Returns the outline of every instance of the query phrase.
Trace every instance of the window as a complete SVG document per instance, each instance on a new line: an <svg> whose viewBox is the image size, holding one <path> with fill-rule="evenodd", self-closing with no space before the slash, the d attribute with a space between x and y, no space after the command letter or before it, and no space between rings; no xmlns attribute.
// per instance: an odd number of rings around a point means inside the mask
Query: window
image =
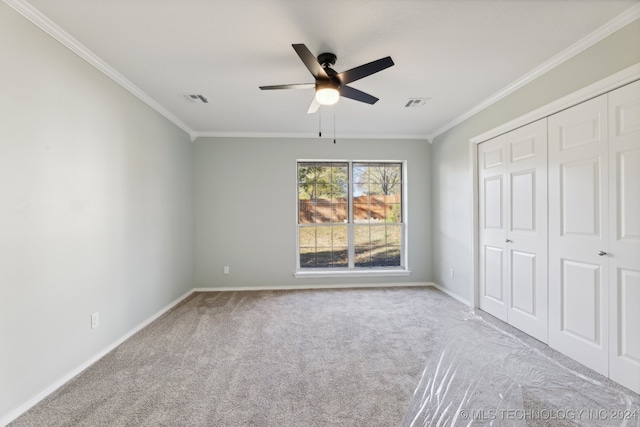
<svg viewBox="0 0 640 427"><path fill-rule="evenodd" d="M350 162L346 161L314 162L300 161L297 166L298 242L297 276L329 274L330 275L379 274L408 273L406 266L405 242L406 228L404 217L403 179L404 167L402 162Z"/></svg>

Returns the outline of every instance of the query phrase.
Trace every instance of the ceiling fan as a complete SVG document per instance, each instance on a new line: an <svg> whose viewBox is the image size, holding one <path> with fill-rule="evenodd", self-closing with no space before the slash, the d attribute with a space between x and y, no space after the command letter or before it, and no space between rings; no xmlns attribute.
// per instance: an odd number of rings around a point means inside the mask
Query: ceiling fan
<svg viewBox="0 0 640 427"><path fill-rule="evenodd" d="M390 56L338 73L332 67L336 62L337 56L332 53L322 53L316 58L304 44L292 44L292 46L304 64L315 78L315 83L260 86L260 90L297 89L308 89L315 88L315 95L308 109L307 114L315 113L321 105L331 105L336 103L340 96L370 104L376 104L378 98L346 85L347 84L383 70L394 65Z"/></svg>

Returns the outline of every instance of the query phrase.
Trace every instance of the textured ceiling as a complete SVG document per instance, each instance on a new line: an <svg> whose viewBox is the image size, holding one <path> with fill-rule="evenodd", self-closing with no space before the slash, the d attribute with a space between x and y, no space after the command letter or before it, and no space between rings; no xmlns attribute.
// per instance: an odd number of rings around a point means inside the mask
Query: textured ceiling
<svg viewBox="0 0 640 427"><path fill-rule="evenodd" d="M260 91L259 85L314 82L311 76L290 45L303 42L315 55L327 51L339 56L334 68L339 72L388 55L397 65L350 85L381 99L373 106L342 98L335 107L322 107L322 130L333 133L334 114L337 134L343 137L428 137L440 132L459 117L638 4L638 0L234 0L30 0L26 2L146 94L192 133L197 135L316 136L320 117L306 114L314 90ZM184 99L183 94L206 94L210 104L191 104ZM430 98L425 107L404 108L409 98ZM21 0L4 0L8 3L26 4Z"/></svg>

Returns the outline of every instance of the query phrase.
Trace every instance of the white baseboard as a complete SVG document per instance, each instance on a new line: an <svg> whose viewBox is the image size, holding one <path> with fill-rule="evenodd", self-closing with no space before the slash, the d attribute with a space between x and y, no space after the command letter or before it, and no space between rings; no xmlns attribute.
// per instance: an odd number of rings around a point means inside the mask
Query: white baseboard
<svg viewBox="0 0 640 427"><path fill-rule="evenodd" d="M460 302L470 307L472 307L472 305L470 301L454 293L448 289L441 286L435 283L431 283L431 287L432 286Z"/></svg>
<svg viewBox="0 0 640 427"><path fill-rule="evenodd" d="M28 410L82 372L138 332L178 304L194 292L194 290L190 290L172 302L144 321L120 338L79 366L71 371L29 400L5 416L0 421L0 426L6 426Z"/></svg>
<svg viewBox="0 0 640 427"><path fill-rule="evenodd" d="M217 287L195 288L194 287L193 292L218 292L241 291L253 291L276 290L297 290L320 289L334 289L357 288L379 288L402 287L423 287L432 286L432 283L428 282L403 282L401 283L355 284L325 284L305 285L283 286L268 286L246 287Z"/></svg>

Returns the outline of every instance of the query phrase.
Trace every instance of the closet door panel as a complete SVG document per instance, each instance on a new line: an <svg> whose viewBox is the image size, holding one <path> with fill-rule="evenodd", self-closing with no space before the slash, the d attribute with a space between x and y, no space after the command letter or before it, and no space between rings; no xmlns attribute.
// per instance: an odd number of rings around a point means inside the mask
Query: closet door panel
<svg viewBox="0 0 640 427"><path fill-rule="evenodd" d="M507 249L509 297L508 306L508 322L519 329L546 343L548 319L547 300L547 181L546 177L547 159L547 121L543 119L510 132L506 136L506 140L509 162L507 166L508 176L508 240Z"/></svg>
<svg viewBox="0 0 640 427"><path fill-rule="evenodd" d="M479 202L479 222L480 226L479 235L480 246L479 255L479 275L480 295L479 302L480 308L502 320L507 322L507 292L506 281L507 275L505 257L505 243L507 232L506 207L505 203L507 198L505 176L507 159L505 145L505 137L501 136L478 145Z"/></svg>
<svg viewBox="0 0 640 427"><path fill-rule="evenodd" d="M609 216L608 203L608 145L607 94L548 117L549 137L549 303L549 345L604 375L608 374L608 359L609 273L607 261Z"/></svg>
<svg viewBox="0 0 640 427"><path fill-rule="evenodd" d="M603 314L601 301L602 295L601 289L603 279L600 265L563 259L560 285L561 313L561 330L566 334L598 349L602 347L601 330L600 325Z"/></svg>
<svg viewBox="0 0 640 427"><path fill-rule="evenodd" d="M640 394L640 82L636 82L609 93L609 136L610 180L609 190L610 228L608 259L610 263L610 334L609 375L613 379Z"/></svg>
<svg viewBox="0 0 640 427"><path fill-rule="evenodd" d="M612 178L612 182L614 182L617 187L613 196L617 199L614 206L616 210L614 214L614 230L616 233L616 240L632 249L635 243L640 241L640 190L639 186L640 182L640 148L632 148L620 149L614 152L616 162L612 166L616 173Z"/></svg>
<svg viewBox="0 0 640 427"><path fill-rule="evenodd" d="M532 169L511 173L511 232L522 232L527 233L536 231L536 226L535 222L536 214L535 210L536 201L535 197L536 191L535 180L536 182L536 171Z"/></svg>
<svg viewBox="0 0 640 427"><path fill-rule="evenodd" d="M600 214L601 199L603 195L601 186L602 176L602 157L590 157L584 160L572 161L567 161L560 165L560 179L558 183L561 223L560 235L565 236L582 237L599 239L602 225Z"/></svg>
<svg viewBox="0 0 640 427"><path fill-rule="evenodd" d="M538 308L536 302L536 254L519 251L511 251L511 271L512 295L510 307L511 311L517 311L529 316L536 316Z"/></svg>

